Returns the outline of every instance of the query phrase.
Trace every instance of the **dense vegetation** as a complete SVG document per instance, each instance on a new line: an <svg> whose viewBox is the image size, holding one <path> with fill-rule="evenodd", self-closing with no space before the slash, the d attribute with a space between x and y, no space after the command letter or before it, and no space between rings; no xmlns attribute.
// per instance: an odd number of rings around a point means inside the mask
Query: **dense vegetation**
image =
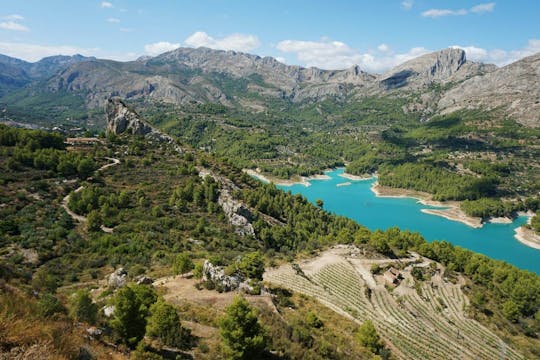
<svg viewBox="0 0 540 360"><path fill-rule="evenodd" d="M90 323L96 322L113 330L111 341L136 349L133 354L153 353L156 347L139 342L145 334L162 345L194 346L212 356L220 352L219 348L207 349L191 342L182 322L188 317L215 326L204 314L203 310L181 309L177 313L162 303L159 296L146 288L130 285L118 291L105 290L102 296L91 299L100 305L114 303L119 311L110 319L105 319L89 301L88 293L76 292L72 300L66 300L73 292L72 284L94 284L115 267L124 266L132 276L147 273L166 275L184 273L207 258L220 265L238 264L238 270L260 279L262 259L268 263L290 260L301 254L313 254L326 246L338 243L353 244L387 256L403 255L410 250L445 264L449 276L457 271L467 275L473 314L481 320L529 337L522 337L521 348L533 354L540 321L540 278L531 273L444 242L427 243L419 234L394 229L372 232L351 220L333 215L310 203L304 198L279 191L275 186L261 184L240 171L232 158L227 162L202 153L188 151L180 155L167 146L150 144L143 139L111 137L106 145L67 151L56 137L43 132L32 132L1 127L0 139L15 137L15 141L2 142L0 164L2 168L2 203L7 204L0 209L1 260L0 273L3 280L28 292L36 290L43 316L65 313L64 306L72 318ZM281 357L350 358L364 353L369 346L352 345L351 339L323 320L324 327L311 316L309 321L294 313L287 315L287 299L278 308L286 315L282 320L261 310L258 318L269 337L267 342L256 341L245 346L264 344L267 350L277 349ZM218 204L219 184L210 177L200 178L196 168L202 166L228 178L240 189L233 194L253 209L256 238L237 234ZM119 156L122 163L88 179L86 172L69 175L72 181L64 182L66 175L57 168L40 168L29 162L20 162L16 168L8 167L19 151L45 152L51 142L58 159L77 159L79 165L84 160L96 164L111 156ZM70 208L78 214L87 215L87 226L77 226L59 205L62 198L81 184L82 190L71 193ZM345 344L349 354L332 345L332 341ZM307 316L300 304L308 302L296 300L298 311ZM251 321L251 309L243 310L247 322ZM373 352L380 352L381 348L376 343ZM112 232L104 232L102 226L111 228Z"/></svg>
<svg viewBox="0 0 540 360"><path fill-rule="evenodd" d="M348 99L342 102L337 99L329 99L316 103L303 102L295 104L275 99L264 99L265 111L254 112L242 106L227 107L213 104L191 104L179 106L159 105L142 102L135 104L150 121L194 147L203 149L225 159L232 160L241 168L255 168L280 179L319 173L324 169L346 165L347 172L357 175L379 173L379 181L387 186L408 188L428 192L440 200L475 200L480 198L505 199L518 199L536 195L540 189L540 181L537 170L539 130L524 127L510 120L498 120L493 114L477 111L464 111L450 116L438 117L422 123L416 113L404 113L402 107L408 100L389 97L381 98ZM503 212L490 206L472 212L495 216Z"/></svg>

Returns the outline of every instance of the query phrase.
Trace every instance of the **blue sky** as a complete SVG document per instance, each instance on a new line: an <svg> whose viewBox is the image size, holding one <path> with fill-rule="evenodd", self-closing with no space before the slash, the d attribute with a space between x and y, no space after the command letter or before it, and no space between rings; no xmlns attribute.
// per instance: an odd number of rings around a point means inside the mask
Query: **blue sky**
<svg viewBox="0 0 540 360"><path fill-rule="evenodd" d="M475 1L455 0L349 0L320 1L316 0L274 0L270 1L214 0L181 1L175 0L75 0L0 0L0 53L33 61L49 55L79 53L120 60L131 60L143 55L156 55L180 46L196 47L201 46L273 56L286 63L327 68L346 68L356 63L369 72L380 72L409 59L427 52L453 46L465 48L469 59L502 65L540 51L540 0Z"/></svg>

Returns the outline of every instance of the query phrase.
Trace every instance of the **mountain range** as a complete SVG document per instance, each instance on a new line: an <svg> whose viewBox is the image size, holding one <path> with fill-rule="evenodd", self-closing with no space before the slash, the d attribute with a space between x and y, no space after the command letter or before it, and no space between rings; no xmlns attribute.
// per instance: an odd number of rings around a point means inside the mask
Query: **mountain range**
<svg viewBox="0 0 540 360"><path fill-rule="evenodd" d="M465 109L478 109L490 111L497 117L509 117L522 124L534 127L540 127L540 53L525 58L503 67L469 61L462 49L449 48L424 55L408 61L382 74L370 74L355 66L342 70L327 70L287 65L271 57L264 57L233 51L214 50L202 48L181 48L153 57L142 57L134 61L123 62L80 56L52 56L33 63L0 55L0 103L8 109L13 106L32 103L33 98L54 103L56 99L67 95L81 98L86 109L102 109L111 96L118 96L127 100L143 99L147 101L180 104L196 102L218 103L227 106L240 106L257 111L263 110L270 102L281 101L294 104L330 100L340 103L354 102L366 97L394 97L407 99L403 111L420 113L424 119Z"/></svg>

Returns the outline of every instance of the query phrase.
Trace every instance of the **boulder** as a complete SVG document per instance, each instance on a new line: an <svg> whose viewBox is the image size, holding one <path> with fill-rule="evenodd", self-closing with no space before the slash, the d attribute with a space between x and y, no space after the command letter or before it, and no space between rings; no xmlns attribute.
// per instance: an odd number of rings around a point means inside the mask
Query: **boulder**
<svg viewBox="0 0 540 360"><path fill-rule="evenodd" d="M110 306L106 306L103 308L103 312L106 317L110 317L114 315L115 310L115 306L113 305L108 305Z"/></svg>
<svg viewBox="0 0 540 360"><path fill-rule="evenodd" d="M153 279L147 276L143 275L138 275L135 280L136 284L141 285L148 285L153 283Z"/></svg>
<svg viewBox="0 0 540 360"><path fill-rule="evenodd" d="M113 288L118 288L122 287L126 284L127 280L127 271L122 267L113 272L113 273L109 275L108 281L108 285Z"/></svg>
<svg viewBox="0 0 540 360"><path fill-rule="evenodd" d="M86 331L87 334L93 337L99 337L103 332L102 330L94 326L87 328Z"/></svg>

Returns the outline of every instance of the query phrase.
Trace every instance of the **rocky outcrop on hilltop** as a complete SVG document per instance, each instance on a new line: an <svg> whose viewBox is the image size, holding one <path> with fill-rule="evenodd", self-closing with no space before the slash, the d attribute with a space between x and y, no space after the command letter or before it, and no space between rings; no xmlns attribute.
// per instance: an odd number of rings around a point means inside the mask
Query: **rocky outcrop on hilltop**
<svg viewBox="0 0 540 360"><path fill-rule="evenodd" d="M234 273L230 275L226 275L223 267L213 265L209 260L205 260L202 271L203 275L202 279L206 282L211 282L217 288L221 291L229 292L228 291L240 290L250 294L254 294L254 287L250 284L249 279L244 278L240 273Z"/></svg>
<svg viewBox="0 0 540 360"><path fill-rule="evenodd" d="M112 98L108 100L106 107L107 123L107 131L117 135L124 133L128 133L134 135L146 135L155 130L152 127L141 120L138 114L127 106L120 98Z"/></svg>
<svg viewBox="0 0 540 360"><path fill-rule="evenodd" d="M239 274L226 275L224 270L222 267L213 265L209 260L205 260L202 271L203 277L203 281L209 281L213 283L217 287L224 291L230 291L238 289L240 285L244 280Z"/></svg>
<svg viewBox="0 0 540 360"><path fill-rule="evenodd" d="M472 109L497 110L523 124L529 126L536 127L540 126L540 53L538 53L486 74L480 77L474 77L463 82L445 92L438 103L438 108L441 113L450 113L462 109Z"/></svg>
<svg viewBox="0 0 540 360"><path fill-rule="evenodd" d="M107 120L107 132L117 135L123 134L140 135L147 137L159 142L165 142L173 145L177 152L183 152L176 143L173 138L168 135L163 133L144 121L133 109L129 108L123 100L117 97L108 99L105 111Z"/></svg>

